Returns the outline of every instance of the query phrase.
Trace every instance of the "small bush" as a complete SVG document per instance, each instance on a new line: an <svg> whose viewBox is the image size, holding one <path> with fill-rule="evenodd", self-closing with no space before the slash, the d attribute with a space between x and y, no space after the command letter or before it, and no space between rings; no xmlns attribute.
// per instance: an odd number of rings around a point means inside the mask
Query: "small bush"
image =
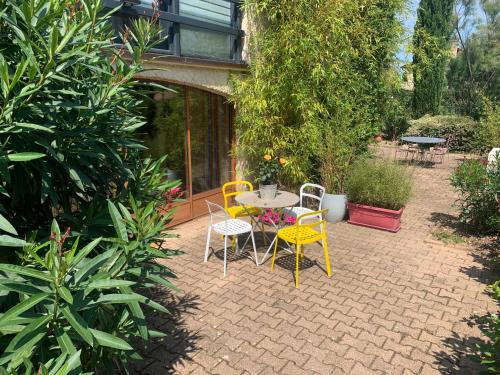
<svg viewBox="0 0 500 375"><path fill-rule="evenodd" d="M463 162L452 175L451 179L453 187L460 195L457 201L457 204L460 211L460 220L470 229L478 233L491 233L500 231L500 166L497 162L489 167L480 161L474 160Z"/></svg>
<svg viewBox="0 0 500 375"><path fill-rule="evenodd" d="M354 163L348 175L346 183L346 190L349 201L353 203L362 204L384 208L398 210L404 206L410 198L411 192L411 176L406 168L387 160L365 160L361 159Z"/></svg>
<svg viewBox="0 0 500 375"><path fill-rule="evenodd" d="M406 132L407 135L422 136L441 137L447 139L451 137L450 146L451 151L468 152L477 150L477 123L472 119L468 117L458 116L433 116L425 115L419 119L410 121L410 127Z"/></svg>
<svg viewBox="0 0 500 375"><path fill-rule="evenodd" d="M484 322L479 327L483 333L489 339L483 343L476 344L475 352L473 358L477 361L486 366L487 370L487 373L494 374L500 374L500 315L496 313L486 315ZM493 298L500 302L500 280L499 280L489 286L489 290Z"/></svg>

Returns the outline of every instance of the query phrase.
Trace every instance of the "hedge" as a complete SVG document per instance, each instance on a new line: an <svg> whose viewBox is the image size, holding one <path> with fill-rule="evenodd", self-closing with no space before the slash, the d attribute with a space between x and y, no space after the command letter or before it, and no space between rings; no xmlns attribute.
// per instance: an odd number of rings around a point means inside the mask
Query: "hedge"
<svg viewBox="0 0 500 375"><path fill-rule="evenodd" d="M409 121L410 125L409 129L406 131L406 135L440 137L447 139L451 137L450 146L450 151L469 152L477 150L478 124L472 118L461 116L440 115L436 116L425 115L419 119Z"/></svg>

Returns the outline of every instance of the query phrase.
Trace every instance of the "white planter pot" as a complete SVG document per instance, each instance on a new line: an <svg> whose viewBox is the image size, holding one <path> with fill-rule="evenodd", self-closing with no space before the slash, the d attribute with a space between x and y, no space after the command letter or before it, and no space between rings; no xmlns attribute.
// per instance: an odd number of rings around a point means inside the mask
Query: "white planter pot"
<svg viewBox="0 0 500 375"><path fill-rule="evenodd" d="M276 196L277 188L277 184L269 185L264 185L260 184L259 187L260 198L266 200L271 200L275 198Z"/></svg>
<svg viewBox="0 0 500 375"><path fill-rule="evenodd" d="M346 195L342 195L332 194L325 193L323 197L322 204L322 209L328 209L326 216L326 220L329 222L339 222L343 220L345 216L346 212L346 207L347 199Z"/></svg>

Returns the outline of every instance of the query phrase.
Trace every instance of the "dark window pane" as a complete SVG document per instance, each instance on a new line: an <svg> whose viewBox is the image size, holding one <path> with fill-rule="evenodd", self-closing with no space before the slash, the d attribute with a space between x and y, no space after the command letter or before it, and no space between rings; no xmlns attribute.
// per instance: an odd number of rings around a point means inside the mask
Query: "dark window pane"
<svg viewBox="0 0 500 375"><path fill-rule="evenodd" d="M230 180L231 165L231 161L229 153L230 143L230 133L229 120L227 110L227 105L222 97L197 90L190 89L188 95L190 126L191 160L192 164L192 184L193 194L201 193L210 190L219 188L226 182Z"/></svg>
<svg viewBox="0 0 500 375"><path fill-rule="evenodd" d="M179 0L179 14L183 16L190 17L199 20L226 26L231 26L231 2L224 0Z"/></svg>
<svg viewBox="0 0 500 375"><path fill-rule="evenodd" d="M143 136L145 146L149 148L148 152L152 157L157 158L167 154L166 164L165 166L168 170L169 178L173 180L181 179L183 181L182 188L188 192L186 169L187 160L186 155L185 103L184 90L182 87L174 85L168 85L169 90L156 90L148 94L149 100L145 101L143 113L147 121L147 125L141 130L147 132Z"/></svg>
<svg viewBox="0 0 500 375"><path fill-rule="evenodd" d="M231 44L230 39L230 35L184 25L180 25L180 34L181 54L185 56L204 56L225 59L230 59L230 50Z"/></svg>

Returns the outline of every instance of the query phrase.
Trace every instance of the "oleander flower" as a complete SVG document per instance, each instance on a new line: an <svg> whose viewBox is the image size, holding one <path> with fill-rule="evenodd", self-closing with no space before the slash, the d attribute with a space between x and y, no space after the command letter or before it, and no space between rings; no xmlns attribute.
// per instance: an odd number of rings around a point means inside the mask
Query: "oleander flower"
<svg viewBox="0 0 500 375"><path fill-rule="evenodd" d="M272 159L271 155L267 154L264 155L264 160L269 161Z"/></svg>

